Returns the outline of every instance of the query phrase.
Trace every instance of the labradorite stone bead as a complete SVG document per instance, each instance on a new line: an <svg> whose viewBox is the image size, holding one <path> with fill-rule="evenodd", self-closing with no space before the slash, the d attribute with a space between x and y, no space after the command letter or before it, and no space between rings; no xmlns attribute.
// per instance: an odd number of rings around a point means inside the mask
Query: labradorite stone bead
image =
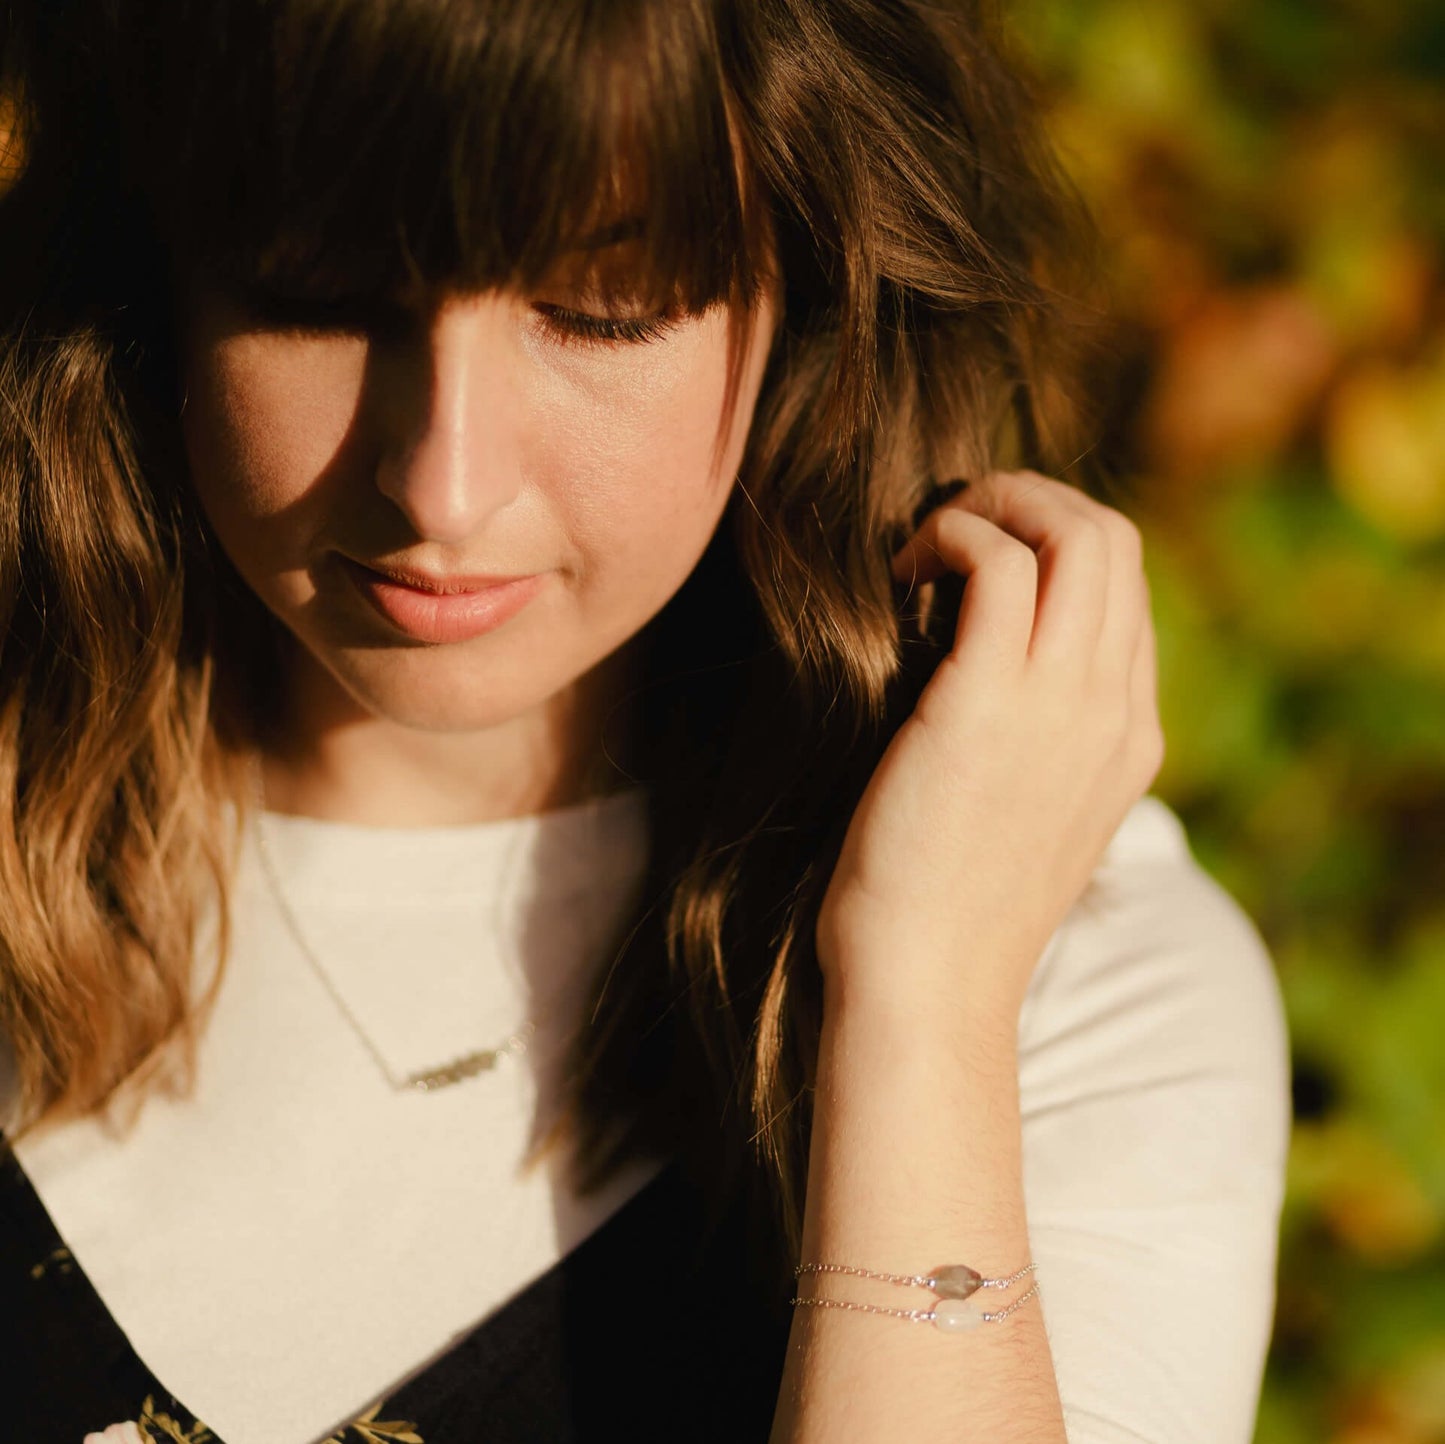
<svg viewBox="0 0 1445 1444"><path fill-rule="evenodd" d="M948 1299L967 1299L981 1286L981 1274L966 1266L954 1265L936 1269L932 1275L933 1289L938 1297Z"/></svg>

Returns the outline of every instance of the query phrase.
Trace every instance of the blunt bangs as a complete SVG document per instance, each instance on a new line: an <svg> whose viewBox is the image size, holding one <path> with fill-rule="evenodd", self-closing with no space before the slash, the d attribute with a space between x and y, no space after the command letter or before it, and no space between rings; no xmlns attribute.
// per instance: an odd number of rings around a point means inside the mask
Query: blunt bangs
<svg viewBox="0 0 1445 1444"><path fill-rule="evenodd" d="M643 275L628 278L646 294L696 311L718 302L751 305L765 269L759 207L744 203L745 170L735 152L708 0L185 0L117 6L116 97L126 169L163 240L179 258L231 277L325 297L359 297L419 285L470 290L535 286L563 256L596 251L616 238L637 240Z"/></svg>

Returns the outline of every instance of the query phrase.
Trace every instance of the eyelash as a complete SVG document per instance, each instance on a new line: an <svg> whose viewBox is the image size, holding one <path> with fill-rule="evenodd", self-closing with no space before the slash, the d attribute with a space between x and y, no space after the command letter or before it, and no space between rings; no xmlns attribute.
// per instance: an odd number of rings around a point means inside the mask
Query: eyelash
<svg viewBox="0 0 1445 1444"><path fill-rule="evenodd" d="M619 318L600 317L550 304L538 304L534 308L541 317L546 330L562 340L606 343L641 344L657 339L677 324L677 317L667 310L650 316Z"/></svg>
<svg viewBox="0 0 1445 1444"><path fill-rule="evenodd" d="M243 292L239 298L243 310L265 328L291 334L340 334L363 335L397 334L405 328L405 318L398 312L346 302L320 302L256 290Z"/></svg>

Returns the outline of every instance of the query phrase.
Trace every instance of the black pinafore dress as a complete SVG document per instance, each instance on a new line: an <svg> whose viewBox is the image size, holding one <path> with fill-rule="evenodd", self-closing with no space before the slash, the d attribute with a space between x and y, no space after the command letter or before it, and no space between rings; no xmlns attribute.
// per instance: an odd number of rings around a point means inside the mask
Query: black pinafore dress
<svg viewBox="0 0 1445 1444"><path fill-rule="evenodd" d="M586 1239L443 1354L328 1436L328 1444L576 1444L689 1440L736 1444L766 1441L777 1398L788 1326L787 1292L762 1275L742 1206L730 1207L718 1227L706 1233L702 1198L676 1163L664 1169ZM147 1369L71 1254L18 1161L0 1139L0 1311L8 1340L0 1349L0 1440L5 1444L74 1444L115 1422L133 1421L146 1444L227 1444ZM274 1444L313 1444L299 1437Z"/></svg>

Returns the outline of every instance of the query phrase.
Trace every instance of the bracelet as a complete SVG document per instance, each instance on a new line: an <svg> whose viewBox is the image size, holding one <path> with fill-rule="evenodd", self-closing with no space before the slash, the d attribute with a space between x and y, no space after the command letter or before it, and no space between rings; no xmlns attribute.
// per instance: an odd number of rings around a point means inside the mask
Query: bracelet
<svg viewBox="0 0 1445 1444"><path fill-rule="evenodd" d="M936 1269L929 1275L901 1275L846 1265L823 1263L802 1263L795 1267L794 1275L833 1273L872 1279L903 1286L928 1288L938 1299L931 1309L901 1309L815 1296L792 1297L790 1304L861 1311L918 1322L932 1323L943 1332L967 1332L985 1323L1002 1321L1040 1292L1036 1281L1026 1292L998 1311L983 1311L966 1302L979 1289L1008 1287L1037 1268L1031 1261L1004 1278L986 1278L966 1265L951 1265Z"/></svg>

